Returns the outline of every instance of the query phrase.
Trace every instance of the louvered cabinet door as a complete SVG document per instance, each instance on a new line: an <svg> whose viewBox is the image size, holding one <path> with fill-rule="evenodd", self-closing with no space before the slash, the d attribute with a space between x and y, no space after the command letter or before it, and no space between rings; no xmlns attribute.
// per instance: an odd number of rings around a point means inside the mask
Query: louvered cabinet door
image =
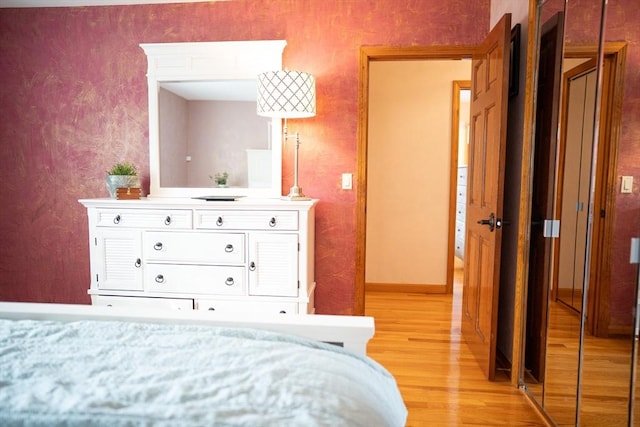
<svg viewBox="0 0 640 427"><path fill-rule="evenodd" d="M94 278L99 290L118 290L143 291L143 271L141 251L141 232L135 229L124 230L98 229L94 241L95 258L92 256L94 263Z"/></svg>
<svg viewBox="0 0 640 427"><path fill-rule="evenodd" d="M249 294L255 296L289 296L294 297L298 296L299 281L298 276L298 234L270 233L249 233Z"/></svg>

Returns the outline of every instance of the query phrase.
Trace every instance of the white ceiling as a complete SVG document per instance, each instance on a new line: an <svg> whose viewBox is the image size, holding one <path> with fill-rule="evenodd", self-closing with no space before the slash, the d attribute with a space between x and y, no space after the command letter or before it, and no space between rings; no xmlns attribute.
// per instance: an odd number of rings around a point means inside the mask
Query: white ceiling
<svg viewBox="0 0 640 427"><path fill-rule="evenodd" d="M215 1L229 1L227 0L0 0L0 8L13 8L36 7L67 7L90 6L130 5L140 4L182 3L209 2L215 3Z"/></svg>

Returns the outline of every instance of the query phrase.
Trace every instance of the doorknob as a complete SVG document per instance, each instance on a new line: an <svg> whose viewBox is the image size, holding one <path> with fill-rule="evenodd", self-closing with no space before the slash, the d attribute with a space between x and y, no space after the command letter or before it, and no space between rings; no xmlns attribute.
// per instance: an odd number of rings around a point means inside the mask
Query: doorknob
<svg viewBox="0 0 640 427"><path fill-rule="evenodd" d="M496 227L499 228L502 226L502 222L499 218L496 222L495 213L491 213L488 219L486 219L478 220L477 223L483 225L488 225L490 229L492 233Z"/></svg>

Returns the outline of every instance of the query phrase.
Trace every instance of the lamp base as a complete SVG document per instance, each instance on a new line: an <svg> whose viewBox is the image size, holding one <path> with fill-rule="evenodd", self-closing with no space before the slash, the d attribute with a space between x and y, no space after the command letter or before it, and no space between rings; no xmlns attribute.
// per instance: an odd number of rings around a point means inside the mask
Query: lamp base
<svg viewBox="0 0 640 427"><path fill-rule="evenodd" d="M290 189L290 193L286 196L281 197L283 200L296 201L311 200L311 198L304 195L301 188L297 186L292 186Z"/></svg>

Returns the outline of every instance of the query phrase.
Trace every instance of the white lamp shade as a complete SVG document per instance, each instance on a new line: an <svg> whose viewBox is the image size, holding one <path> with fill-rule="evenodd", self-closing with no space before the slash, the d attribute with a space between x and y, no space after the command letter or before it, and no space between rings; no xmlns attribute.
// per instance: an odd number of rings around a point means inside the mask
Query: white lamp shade
<svg viewBox="0 0 640 427"><path fill-rule="evenodd" d="M275 118L306 118L315 116L316 112L315 80L313 76L304 72L282 70L260 73L257 78L257 115Z"/></svg>

